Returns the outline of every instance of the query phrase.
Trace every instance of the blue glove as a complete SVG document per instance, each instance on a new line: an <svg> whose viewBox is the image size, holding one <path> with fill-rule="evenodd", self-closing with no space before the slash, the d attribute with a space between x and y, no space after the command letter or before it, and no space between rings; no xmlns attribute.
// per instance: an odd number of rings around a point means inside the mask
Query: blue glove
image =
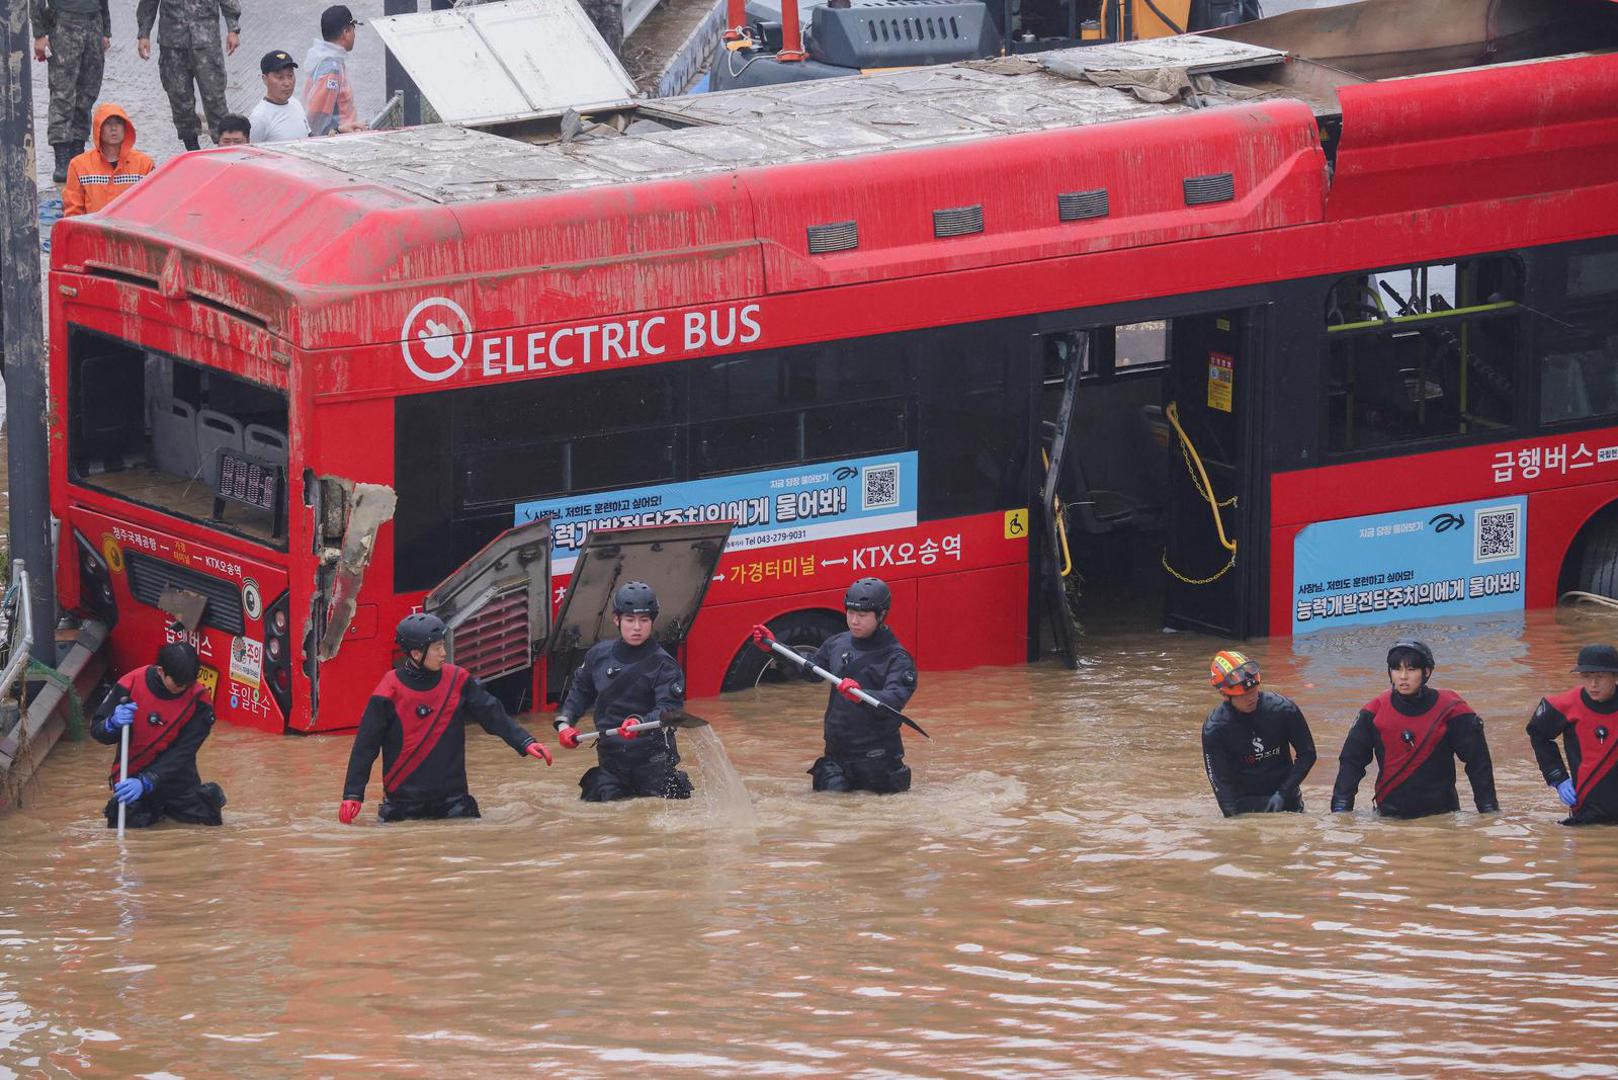
<svg viewBox="0 0 1618 1080"><path fill-rule="evenodd" d="M1264 813L1284 812L1285 808L1285 797L1282 792L1277 791L1269 799L1265 807Z"/></svg>
<svg viewBox="0 0 1618 1080"><path fill-rule="evenodd" d="M1564 805L1570 808L1574 806L1576 801L1576 788L1573 780L1569 777L1556 786L1556 792Z"/></svg>
<svg viewBox="0 0 1618 1080"><path fill-rule="evenodd" d="M133 701L126 701L116 707L107 721L107 727L111 730L115 730L129 726L135 719L137 707Z"/></svg>
<svg viewBox="0 0 1618 1080"><path fill-rule="evenodd" d="M127 804L132 803L150 792L153 784L150 779L143 776L135 776L119 782L114 787L114 795L118 802Z"/></svg>

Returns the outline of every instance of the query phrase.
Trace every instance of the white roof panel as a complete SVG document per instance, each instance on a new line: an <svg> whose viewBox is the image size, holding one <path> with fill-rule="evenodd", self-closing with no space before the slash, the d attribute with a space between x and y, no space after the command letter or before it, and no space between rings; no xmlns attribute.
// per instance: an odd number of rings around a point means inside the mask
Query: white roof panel
<svg viewBox="0 0 1618 1080"><path fill-rule="evenodd" d="M503 0L469 7L378 18L369 21L442 119L458 124L484 124L562 114L568 108L579 110L624 104L635 97L637 89L575 0Z"/></svg>

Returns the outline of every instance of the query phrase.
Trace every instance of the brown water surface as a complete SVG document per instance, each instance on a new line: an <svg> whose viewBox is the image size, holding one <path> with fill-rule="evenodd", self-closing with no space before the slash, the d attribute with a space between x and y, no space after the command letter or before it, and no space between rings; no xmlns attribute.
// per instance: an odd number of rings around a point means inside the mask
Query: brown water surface
<svg viewBox="0 0 1618 1080"><path fill-rule="evenodd" d="M1252 645L1271 687L1296 696L1311 720L1323 757L1305 786L1308 813L1221 820L1203 778L1197 732L1212 699L1203 674L1216 642L1188 635L1091 632L1079 673L1051 666L926 675L912 710L938 741L909 740L917 785L904 797L812 796L804 770L818 751L819 690L794 685L692 704L713 722L746 786L687 803L580 804L575 784L588 759L563 752L549 771L477 732L468 756L483 821L384 826L335 822L348 738L285 739L221 727L203 750L203 772L230 793L224 829L161 827L117 843L99 819L108 749L89 743L58 748L30 808L0 820L0 1076L564 1076L971 1077L1618 1076L1618 829L1564 829L1521 729L1540 694L1571 686L1570 659L1580 641L1618 638L1618 616L1569 611L1421 628L1440 658L1439 684L1458 688L1487 720L1504 812L1385 824L1363 809L1351 816L1325 814L1336 754L1357 706L1385 685L1380 662L1395 627Z"/></svg>

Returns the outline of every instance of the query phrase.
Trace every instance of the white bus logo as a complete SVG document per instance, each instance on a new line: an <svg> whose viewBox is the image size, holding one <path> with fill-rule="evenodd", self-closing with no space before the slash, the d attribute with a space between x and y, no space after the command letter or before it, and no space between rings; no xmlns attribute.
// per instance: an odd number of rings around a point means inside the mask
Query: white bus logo
<svg viewBox="0 0 1618 1080"><path fill-rule="evenodd" d="M434 297L420 302L411 310L404 323L401 341L401 347L405 363L418 378L430 382L438 382L455 375L470 357L472 329L469 318L458 304L448 298Z"/></svg>

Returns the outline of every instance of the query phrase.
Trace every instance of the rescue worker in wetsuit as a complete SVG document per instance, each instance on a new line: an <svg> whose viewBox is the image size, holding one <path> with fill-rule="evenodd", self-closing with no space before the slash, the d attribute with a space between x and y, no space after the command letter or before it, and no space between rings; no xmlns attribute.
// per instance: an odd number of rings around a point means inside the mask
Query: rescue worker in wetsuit
<svg viewBox="0 0 1618 1080"><path fill-rule="evenodd" d="M1618 728L1618 650L1609 645L1592 645L1581 648L1573 672L1583 675L1583 686L1542 699L1528 724L1527 733L1545 781L1571 811L1562 824L1618 823ZM1566 748L1566 764L1555 740L1561 736Z"/></svg>
<svg viewBox="0 0 1618 1080"><path fill-rule="evenodd" d="M842 678L842 682L830 689L824 720L824 753L809 769L814 791L842 792L863 790L883 795L910 790L912 775L905 763L900 721L860 701L852 691L861 690L901 712L917 688L916 664L885 622L892 601L889 587L880 579L869 577L856 580L845 593L844 607L848 631L829 637L811 659L816 665ZM804 678L818 679L805 668Z"/></svg>
<svg viewBox="0 0 1618 1080"><path fill-rule="evenodd" d="M384 794L377 813L382 822L417 819L480 818L478 804L469 792L465 764L465 726L470 719L503 740L518 753L552 764L550 754L468 671L446 662L448 629L441 619L431 614L414 613L405 617L396 627L396 641L406 654L396 667L383 676L364 709L351 752L338 817L346 825L358 817L378 750L382 753Z"/></svg>
<svg viewBox="0 0 1618 1080"><path fill-rule="evenodd" d="M200 781L196 755L211 731L215 718L207 688L198 682L199 662L195 649L187 642L173 642L160 648L154 664L136 669L119 679L100 706L90 728L92 736L100 743L118 745L123 728L129 728L128 778L120 782L118 754L114 755L108 782L114 793L103 810L109 827L116 827L118 803L124 803L127 827L140 828L156 824L165 817L187 824L221 825L226 796L217 784Z"/></svg>
<svg viewBox="0 0 1618 1080"><path fill-rule="evenodd" d="M1209 681L1224 698L1205 720L1201 734L1205 767L1216 800L1224 817L1256 812L1303 811L1300 785L1318 758L1307 721L1298 706L1284 695L1260 689L1262 679L1259 664L1237 651L1221 651L1212 659Z"/></svg>
<svg viewBox="0 0 1618 1080"><path fill-rule="evenodd" d="M693 788L688 774L677 768L680 761L674 730L665 728L627 737L618 731L626 721L658 722L663 715L683 709L685 689L683 675L677 663L652 636L659 605L653 588L643 581L630 581L618 589L613 599L613 620L619 632L619 639L596 642L585 654L554 722L561 746L570 750L579 746L576 722L593 706L598 762L579 779L582 801L605 802L637 797L690 798Z"/></svg>
<svg viewBox="0 0 1618 1080"><path fill-rule="evenodd" d="M1385 817L1414 818L1460 810L1455 783L1454 758L1459 758L1465 767L1478 813L1499 812L1490 757L1481 720L1455 692L1427 686L1436 663L1430 649L1420 641L1401 638L1386 655L1391 687L1361 709L1341 751L1339 772L1334 786L1331 811L1352 811L1359 784L1373 756L1380 767L1373 800L1378 813Z"/></svg>

